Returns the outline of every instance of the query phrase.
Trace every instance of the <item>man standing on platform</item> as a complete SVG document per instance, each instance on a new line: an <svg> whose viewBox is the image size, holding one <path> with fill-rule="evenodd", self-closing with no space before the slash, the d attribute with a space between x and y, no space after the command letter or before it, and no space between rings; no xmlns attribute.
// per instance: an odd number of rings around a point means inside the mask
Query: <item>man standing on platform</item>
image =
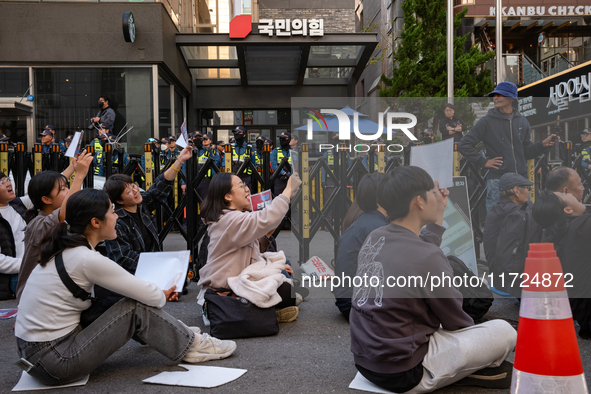
<svg viewBox="0 0 591 394"><path fill-rule="evenodd" d="M504 173L515 172L527 178L527 167L526 160L535 158L543 153L545 149L554 145L555 133L540 142L533 143L530 139L531 129L528 121L513 105L517 98L517 86L510 82L501 82L488 96L493 98L495 108L489 110L486 116L480 119L474 126L461 140L458 147L461 154L471 161L488 169L486 208L488 213L499 200L499 180ZM481 141L484 142L486 157L475 148Z"/></svg>

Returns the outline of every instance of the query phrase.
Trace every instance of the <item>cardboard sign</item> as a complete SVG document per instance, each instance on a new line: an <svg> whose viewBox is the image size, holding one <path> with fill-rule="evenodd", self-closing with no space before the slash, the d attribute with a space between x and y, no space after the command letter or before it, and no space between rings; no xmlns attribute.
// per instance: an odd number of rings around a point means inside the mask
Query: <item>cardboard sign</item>
<svg viewBox="0 0 591 394"><path fill-rule="evenodd" d="M478 276L478 272L470 212L470 206L468 192L468 187L466 177L463 176L459 177L453 177L453 186L448 188L450 193L448 197L448 203L444 212L443 225L446 229L442 238L441 248L446 256L452 255L458 257Z"/></svg>
<svg viewBox="0 0 591 394"><path fill-rule="evenodd" d="M271 191L267 190L260 193L254 194L256 195L251 195L250 199L253 212L261 210L272 203L272 198Z"/></svg>

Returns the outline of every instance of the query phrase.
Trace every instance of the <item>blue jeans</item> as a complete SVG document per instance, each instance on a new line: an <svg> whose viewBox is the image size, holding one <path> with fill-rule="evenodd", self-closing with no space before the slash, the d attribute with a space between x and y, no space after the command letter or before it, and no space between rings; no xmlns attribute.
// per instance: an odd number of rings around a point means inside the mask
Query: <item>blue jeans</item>
<svg viewBox="0 0 591 394"><path fill-rule="evenodd" d="M17 337L18 355L35 365L28 373L44 385L62 385L76 381L90 374L107 358L130 340L134 335L159 352L176 362L183 358L195 339L195 335L186 325L162 310L149 306L128 298L124 298L111 307L89 326L83 329L80 325L70 333L60 338L46 342L27 342Z"/></svg>
<svg viewBox="0 0 591 394"><path fill-rule="evenodd" d="M16 292L18 281L18 274L12 274L10 278L10 287L13 293L16 294Z"/></svg>
<svg viewBox="0 0 591 394"><path fill-rule="evenodd" d="M487 179L487 188L486 207L487 213L491 210L494 205L496 205L499 199L499 179Z"/></svg>

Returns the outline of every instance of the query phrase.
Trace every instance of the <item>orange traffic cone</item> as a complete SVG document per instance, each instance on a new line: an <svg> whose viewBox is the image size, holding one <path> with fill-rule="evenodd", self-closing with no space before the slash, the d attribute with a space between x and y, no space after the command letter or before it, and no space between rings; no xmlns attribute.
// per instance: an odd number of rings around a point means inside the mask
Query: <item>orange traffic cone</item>
<svg viewBox="0 0 591 394"><path fill-rule="evenodd" d="M538 393L588 393L569 302L560 261L551 243L530 244L523 277L522 293L516 350L511 389L511 394Z"/></svg>

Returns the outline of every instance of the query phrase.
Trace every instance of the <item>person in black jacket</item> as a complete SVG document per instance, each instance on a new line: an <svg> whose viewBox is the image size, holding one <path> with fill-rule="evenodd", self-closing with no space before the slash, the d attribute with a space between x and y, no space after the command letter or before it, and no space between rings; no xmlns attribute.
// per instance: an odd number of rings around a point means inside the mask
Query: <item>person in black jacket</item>
<svg viewBox="0 0 591 394"><path fill-rule="evenodd" d="M480 119L468 133L461 139L458 147L461 154L471 161L483 167L490 169L487 176L487 191L486 208L488 213L499 199L499 190L498 185L500 177L505 173L514 172L527 178L527 169L526 160L535 158L543 153L545 148L554 146L554 133L542 141L534 143L530 140L531 131L529 122L519 111L513 108L513 104L517 97L517 86L510 82L501 82L488 96L493 98L495 108L488 111L487 115ZM481 152L476 150L476 146L481 142L485 142L486 158Z"/></svg>
<svg viewBox="0 0 591 394"><path fill-rule="evenodd" d="M384 178L384 174L376 172L364 176L359 184L356 200L357 205L363 212L351 226L347 228L338 240L338 247L336 259L335 276L340 278L347 277L353 278L357 272L358 260L358 254L369 233L378 228L388 224L386 211L377 203L377 191L379 184ZM339 309L345 318L349 319L351 304L351 299L353 288L349 286L344 286L340 287L336 287L333 292L336 299L335 304Z"/></svg>
<svg viewBox="0 0 591 394"><path fill-rule="evenodd" d="M24 241L25 228L26 224L24 218L27 207L24 203L27 203L29 208L33 206L27 196L23 201L15 195L10 179L2 172L0 172L0 300L12 299L15 295L18 279L18 273L20 269L25 248Z"/></svg>
<svg viewBox="0 0 591 394"><path fill-rule="evenodd" d="M524 206L524 204L528 205L526 209L531 209L532 204L528 200L530 192L530 187L534 184L520 175L515 173L507 173L500 178L499 185L500 194L498 203L487 213L484 229L484 248L487 264L491 271L495 265L495 259L497 247L497 242L502 230L503 224L508 215Z"/></svg>
<svg viewBox="0 0 591 394"><path fill-rule="evenodd" d="M443 140L453 138L455 142L459 143L464 133L467 129L465 123L460 119L454 116L455 112L455 108L453 104L449 103L444 107L445 118L439 120L439 131L441 134Z"/></svg>
<svg viewBox="0 0 591 394"><path fill-rule="evenodd" d="M553 242L561 263L567 288L573 319L580 324L579 336L584 339L591 339L591 290L589 286L591 279L591 266L588 262L591 254L591 214L586 212L586 207L572 193L552 192L542 192L537 198L532 211L534 220L544 229L544 237L542 242Z"/></svg>

